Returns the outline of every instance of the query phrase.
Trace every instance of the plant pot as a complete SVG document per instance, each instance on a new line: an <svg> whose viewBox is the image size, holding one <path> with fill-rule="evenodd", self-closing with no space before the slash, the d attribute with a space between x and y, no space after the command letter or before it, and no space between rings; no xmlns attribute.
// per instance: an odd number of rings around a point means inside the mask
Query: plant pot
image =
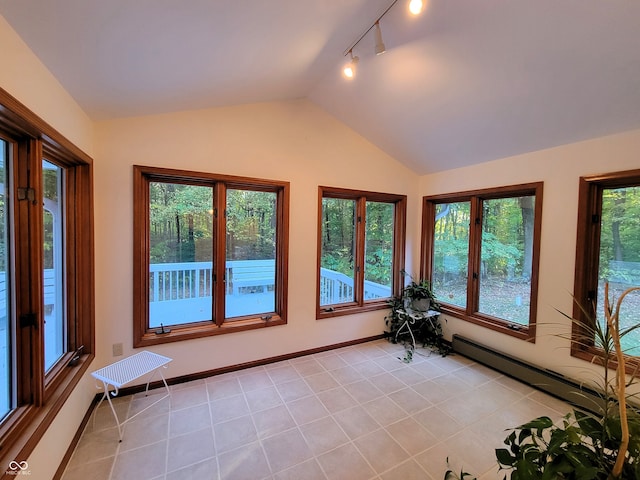
<svg viewBox="0 0 640 480"><path fill-rule="evenodd" d="M424 299L413 299L411 302L411 308L414 310L419 311L426 312L429 310L430 304L430 299L426 298L422 298Z"/></svg>

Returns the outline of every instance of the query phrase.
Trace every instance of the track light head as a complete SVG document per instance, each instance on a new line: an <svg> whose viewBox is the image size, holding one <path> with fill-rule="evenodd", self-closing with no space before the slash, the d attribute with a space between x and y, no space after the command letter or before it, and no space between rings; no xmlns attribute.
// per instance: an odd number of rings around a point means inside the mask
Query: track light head
<svg viewBox="0 0 640 480"><path fill-rule="evenodd" d="M353 55L353 50L373 28L374 29L375 53L378 55L385 53L386 49L383 39L379 22L399 0L392 0L387 8L377 19L374 24L369 27L348 49L343 52L345 56L350 55L350 62L343 67L343 74L345 78L352 79L356 74L356 70L358 61L358 57ZM414 15L418 15L423 11L428 0L408 0L409 11ZM407 0L402 1L406 5Z"/></svg>
<svg viewBox="0 0 640 480"><path fill-rule="evenodd" d="M343 73L345 77L350 79L355 77L359 58L358 56L353 56L351 49L349 52L350 57L350 61L344 66Z"/></svg>
<svg viewBox="0 0 640 480"><path fill-rule="evenodd" d="M374 37L375 35L375 51L376 55L379 55L385 53L386 49L382 37L379 21L378 20L375 24Z"/></svg>
<svg viewBox="0 0 640 480"><path fill-rule="evenodd" d="M421 13L424 7L424 2L421 0L411 0L409 4L409 8L410 12L414 15L417 15Z"/></svg>

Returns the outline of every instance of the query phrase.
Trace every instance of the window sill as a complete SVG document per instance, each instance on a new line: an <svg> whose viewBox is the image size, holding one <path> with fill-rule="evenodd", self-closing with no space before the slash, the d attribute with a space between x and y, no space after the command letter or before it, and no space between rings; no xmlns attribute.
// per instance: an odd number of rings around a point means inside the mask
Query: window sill
<svg viewBox="0 0 640 480"><path fill-rule="evenodd" d="M601 349L591 346L592 347L578 346L574 340L571 350L571 356L587 362L593 365L603 365L603 358ZM640 361L637 357L625 355L625 374L632 375L636 374L640 368ZM612 356L609 360L609 370L616 370L618 363L615 357Z"/></svg>
<svg viewBox="0 0 640 480"><path fill-rule="evenodd" d="M339 306L333 305L324 306L317 310L316 315L316 320L318 320L340 316L357 314L372 311L388 309L390 308L387 302L390 299L386 299L383 301L369 302L361 306L354 304L348 304Z"/></svg>
<svg viewBox="0 0 640 480"><path fill-rule="evenodd" d="M138 348L161 344L181 341L248 330L250 330L286 324L286 320L279 316L274 314L269 320L265 320L260 317L240 318L236 320L227 320L221 327L211 323L204 325L182 326L172 326L164 327L172 329L169 333L157 334L156 329L148 331L139 339L134 342L134 348Z"/></svg>
<svg viewBox="0 0 640 480"><path fill-rule="evenodd" d="M535 343L535 329L533 328L483 315L469 315L459 309L453 308L442 303L442 314L450 316L487 328L491 330L523 340L528 342Z"/></svg>

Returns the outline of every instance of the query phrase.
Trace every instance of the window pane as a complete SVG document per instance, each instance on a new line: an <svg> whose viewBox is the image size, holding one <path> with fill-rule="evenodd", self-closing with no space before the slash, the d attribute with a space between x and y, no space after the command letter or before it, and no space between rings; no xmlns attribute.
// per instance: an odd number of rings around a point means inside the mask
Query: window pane
<svg viewBox="0 0 640 480"><path fill-rule="evenodd" d="M322 198L322 232L320 290L320 306L327 305L354 302L354 271L355 249L354 235L355 229L355 213L356 201L348 199Z"/></svg>
<svg viewBox="0 0 640 480"><path fill-rule="evenodd" d="M0 298L0 419L6 415L11 409L12 387L11 379L12 375L10 342L11 334L9 326L10 312L10 279L8 275L8 222L7 213L9 209L6 192L8 188L8 144L0 139L0 166L1 170L0 183Z"/></svg>
<svg viewBox="0 0 640 480"><path fill-rule="evenodd" d="M226 214L226 278L225 315L226 319L248 315L275 312L276 279L275 272L277 215L276 214L276 193L228 189L227 193Z"/></svg>
<svg viewBox="0 0 640 480"><path fill-rule="evenodd" d="M395 205L390 203L372 202L366 202L365 267L364 300L383 298L392 297L393 259L394 229L394 217Z"/></svg>
<svg viewBox="0 0 640 480"><path fill-rule="evenodd" d="M616 301L625 289L640 285L640 186L603 190L602 203L602 215L600 235L598 302L597 314L601 324L604 324L604 282L609 281L609 296L611 301ZM637 291L624 298L620 315L620 326L622 330L637 324L637 313L640 308L640 295ZM630 355L640 355L640 332L636 330L621 338L623 350Z"/></svg>
<svg viewBox="0 0 640 480"><path fill-rule="evenodd" d="M436 204L434 236L433 275L433 285L434 293L439 301L465 308L467 300L467 289L470 213L470 202Z"/></svg>
<svg viewBox="0 0 640 480"><path fill-rule="evenodd" d="M62 193L63 169L43 159L43 177L44 195L43 210L44 228L43 261L44 265L43 278L44 313L45 329L45 371L49 370L67 350L66 331L66 310L64 287L64 228L63 207L64 197Z"/></svg>
<svg viewBox="0 0 640 480"><path fill-rule="evenodd" d="M524 196L520 197L488 200L483 201L483 209L479 301L479 312L525 326L529 325L534 226L535 196Z"/></svg>
<svg viewBox="0 0 640 480"><path fill-rule="evenodd" d="M150 182L149 187L149 235L150 239L149 252L149 328L212 320L212 273L213 263L212 256L213 234L213 189L209 187L175 184L159 182Z"/></svg>

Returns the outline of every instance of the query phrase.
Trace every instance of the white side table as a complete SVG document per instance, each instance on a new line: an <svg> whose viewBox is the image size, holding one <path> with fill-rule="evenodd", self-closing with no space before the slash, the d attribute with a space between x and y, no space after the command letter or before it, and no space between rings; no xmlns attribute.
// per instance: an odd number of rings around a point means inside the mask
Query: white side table
<svg viewBox="0 0 640 480"><path fill-rule="evenodd" d="M435 325L433 323L433 319L439 316L440 312L433 310L426 311L426 312L408 309L406 310L398 310L397 312L400 317L404 319L403 323L396 333L395 338L396 344L397 342L398 336L403 329L405 329L409 331L412 341L413 350L415 350L415 339L411 327L413 325L418 321L430 321L431 327L435 329Z"/></svg>
<svg viewBox="0 0 640 480"><path fill-rule="evenodd" d="M123 437L122 430L123 425L148 409L152 407L162 400L170 396L170 391L167 383L164 377L162 370L167 368L167 364L173 359L148 351L143 351L90 373L94 378L102 382L102 386L96 387L105 390L95 410L97 412L98 408L104 399L107 399L118 426L119 440L121 443ZM132 382L145 375L150 374L145 390L145 395L148 394L149 383L158 372L168 393L139 412L121 422L118 417L110 397L116 397L121 387ZM110 385L114 390L110 392ZM95 423L95 411L93 420Z"/></svg>

